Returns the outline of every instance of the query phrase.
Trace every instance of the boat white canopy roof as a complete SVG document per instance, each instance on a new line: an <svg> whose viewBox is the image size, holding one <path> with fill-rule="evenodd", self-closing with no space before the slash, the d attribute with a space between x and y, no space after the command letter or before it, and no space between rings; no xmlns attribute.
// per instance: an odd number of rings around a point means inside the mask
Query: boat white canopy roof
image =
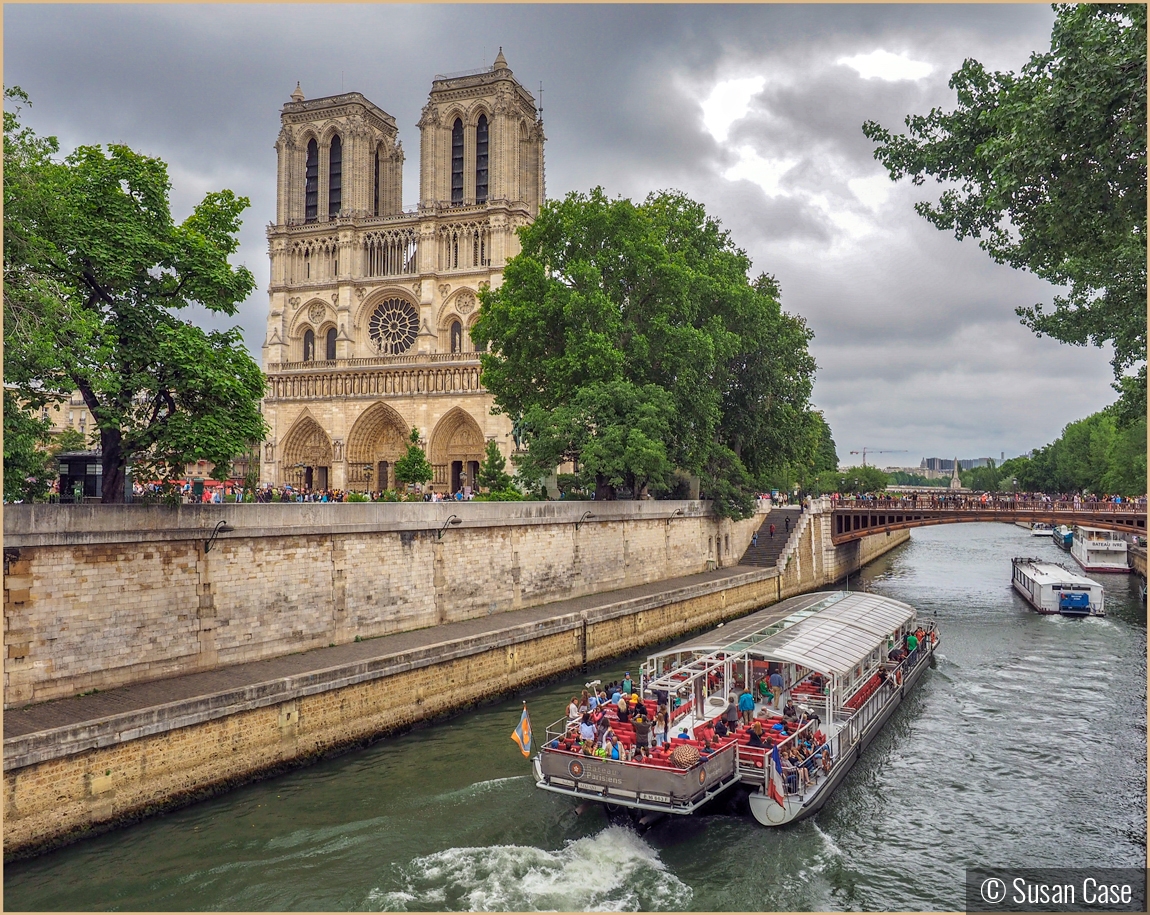
<svg viewBox="0 0 1150 915"><path fill-rule="evenodd" d="M755 646L755 653L774 659L792 662L823 673L844 675L850 672L876 649L884 646L889 636L915 618L916 611L908 605L893 599L869 593L850 593L820 612L793 625Z"/></svg>
<svg viewBox="0 0 1150 915"><path fill-rule="evenodd" d="M649 688L673 689L723 663L724 659L745 655L795 663L826 674L843 675L850 671L916 615L914 608L897 600L870 593L848 592L821 592L793 598L695 638L654 656L696 654L695 659L648 683Z"/></svg>

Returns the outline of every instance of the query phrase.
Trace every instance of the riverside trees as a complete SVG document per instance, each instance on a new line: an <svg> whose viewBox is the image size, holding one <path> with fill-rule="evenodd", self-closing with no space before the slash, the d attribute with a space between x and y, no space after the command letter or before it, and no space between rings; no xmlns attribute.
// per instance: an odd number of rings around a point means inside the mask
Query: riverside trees
<svg viewBox="0 0 1150 915"><path fill-rule="evenodd" d="M184 222L176 224L169 211L167 166L161 161L122 146L82 146L60 161L55 137L40 138L19 122L20 105L29 101L22 91L13 87L4 93L11 107L4 112L4 377L16 396L10 401L25 411L78 390L98 425L103 461L103 502L123 501L127 462L141 463L149 475L181 474L186 461L205 459L216 463L215 476L226 474L231 458L265 436L259 404L264 388L263 374L241 345L239 328L207 332L176 315L178 310L195 304L230 317L255 286L250 271L227 263L238 246L239 217L250 201L227 190L209 193ZM10 416L6 397L5 432L17 422L27 432L26 417Z"/></svg>
<svg viewBox="0 0 1150 915"><path fill-rule="evenodd" d="M808 404L816 364L806 348L811 334L804 321L781 310L778 284L767 274L748 282L750 260L699 204L676 192L653 193L639 206L627 199L610 199L600 188L547 204L532 225L521 230L522 252L507 263L501 288L482 292L483 308L472 335L482 354L483 383L494 395L498 410L518 419L527 453L516 466L524 477L537 478L570 461L599 498L614 498L622 488L634 496L673 492L684 474L697 474L719 513L740 518L752 510L755 490L768 476L792 465L811 466L822 441L822 425Z"/></svg>
<svg viewBox="0 0 1150 915"><path fill-rule="evenodd" d="M968 59L949 81L959 97L957 109L906 117L907 135L896 135L868 120L862 132L878 145L875 154L895 180L907 175L920 186L928 175L948 184L937 204L920 202L915 209L940 229L953 231L958 239L974 237L995 261L1026 270L1070 290L1065 296L1056 296L1048 313L1041 304L1016 309L1025 326L1069 344L1114 345L1115 387L1122 393L1117 418L1126 426L1146 416L1146 247L1147 183L1146 5L1136 4L1076 4L1057 6L1049 53L1033 54L1019 74L987 71L978 61ZM1141 363L1136 376L1127 374Z"/></svg>

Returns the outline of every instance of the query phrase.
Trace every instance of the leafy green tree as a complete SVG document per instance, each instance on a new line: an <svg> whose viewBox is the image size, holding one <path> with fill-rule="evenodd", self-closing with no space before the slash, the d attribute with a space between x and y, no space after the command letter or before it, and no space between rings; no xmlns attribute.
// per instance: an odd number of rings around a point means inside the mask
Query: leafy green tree
<svg viewBox="0 0 1150 915"><path fill-rule="evenodd" d="M501 288L483 292L484 307L472 334L482 359L484 385L494 394L498 411L521 417L527 456L516 464L522 473L541 475L565 461L575 462L601 498L612 498L621 487L638 499L644 492L670 489L675 470L699 475L718 512L740 516L752 510L755 478L811 457L815 445L808 401L815 365L806 348L811 335L802 320L781 312L776 281L766 275L749 283L750 260L700 205L675 192L652 193L643 204L608 197L598 188L545 205L535 223L521 230L522 252L507 264Z"/></svg>
<svg viewBox="0 0 1150 915"><path fill-rule="evenodd" d="M47 449L54 455L70 452L87 450L90 444L87 435L73 428L68 428L53 437Z"/></svg>
<svg viewBox="0 0 1150 915"><path fill-rule="evenodd" d="M541 478L562 463L577 462L586 485L595 489L597 499L613 498L616 488L625 487L637 496L650 487L660 488L667 485L673 468L666 452L674 406L671 396L657 385L636 386L624 380L586 385L575 391L570 401L546 410L538 405L531 407L524 416L524 427L531 447L517 463L518 471L530 480Z"/></svg>
<svg viewBox="0 0 1150 915"><path fill-rule="evenodd" d="M1124 373L1146 359L1146 247L1147 183L1146 6L1141 4L1058 4L1049 53L1034 53L1019 74L987 71L978 61L968 59L949 81L959 97L957 109L906 117L907 135L895 136L871 120L862 129L878 146L875 155L896 179L909 175L920 186L927 175L948 184L937 204L921 201L915 209L940 229L953 231L958 239L974 237L993 259L1069 288L1068 295L1055 297L1053 312L1040 304L1016 309L1025 326L1069 344L1114 345L1115 386L1122 394L1121 419L1127 424L1147 415L1145 364L1134 379Z"/></svg>
<svg viewBox="0 0 1150 915"><path fill-rule="evenodd" d="M230 461L251 440L262 441L266 430L258 406L264 391L264 376L242 346L239 328L209 333L175 315L178 310L194 304L231 317L255 285L250 271L227 262L238 246L239 217L250 201L227 190L209 193L182 224L172 221L168 197L170 186L165 163L120 145L80 147L60 161L55 138L41 138L19 123L19 113L28 96L15 87L4 93L12 108L4 112L4 379L24 398L80 392L99 430L103 467L103 502L123 501L127 462L134 461L150 475L179 475L188 461L206 459L216 464L216 475L226 475Z"/></svg>
<svg viewBox="0 0 1150 915"><path fill-rule="evenodd" d="M500 491L512 487L512 476L505 471L506 461L494 440L487 441L484 459L480 467L477 481L480 486L489 491Z"/></svg>
<svg viewBox="0 0 1150 915"><path fill-rule="evenodd" d="M44 498L55 475L50 464L51 455L45 447L49 440L50 423L29 409L12 390L5 388L3 397L4 417L3 427L4 439L4 498L5 502L22 501L29 502Z"/></svg>
<svg viewBox="0 0 1150 915"><path fill-rule="evenodd" d="M423 450L419 445L419 433L417 428L413 427L410 434L408 447L406 453L395 463L395 472L397 481L403 484L421 484L426 483L432 479L434 475L433 469Z"/></svg>

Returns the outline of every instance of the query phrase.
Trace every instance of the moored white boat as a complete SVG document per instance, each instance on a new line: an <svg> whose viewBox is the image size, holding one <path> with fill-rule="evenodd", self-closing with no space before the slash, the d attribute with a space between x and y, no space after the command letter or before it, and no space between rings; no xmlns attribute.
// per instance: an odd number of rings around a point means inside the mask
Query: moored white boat
<svg viewBox="0 0 1150 915"><path fill-rule="evenodd" d="M1073 538L1073 529L1064 524L1054 527L1051 533L1052 538L1055 545L1068 552L1071 550Z"/></svg>
<svg viewBox="0 0 1150 915"><path fill-rule="evenodd" d="M646 712L670 711L672 734L687 732L668 743L676 759L658 752L651 760L618 760L592 755L565 717L551 726L534 764L538 788L629 810L639 819L656 813L688 815L730 788L745 786L752 815L763 825L774 826L797 821L820 809L929 665L939 638L933 621L920 620L915 609L899 601L869 593L825 592L792 598L650 657L641 668ZM754 746L751 728L742 725L732 736L714 737L714 726L734 695L747 683L758 697L757 684L776 670L784 678L784 696L796 709L788 721L760 696L753 713L771 747ZM626 751L633 746L633 733L625 722L610 721ZM700 754L693 764L684 761L695 753L679 747L693 748Z"/></svg>
<svg viewBox="0 0 1150 915"><path fill-rule="evenodd" d="M1127 543L1121 533L1104 529L1081 526L1076 526L1071 547L1071 555L1084 570L1090 572L1128 572Z"/></svg>
<svg viewBox="0 0 1150 915"><path fill-rule="evenodd" d="M1012 561L1012 586L1038 613L1071 616L1104 616L1104 590L1101 584L1066 568L1060 564L1034 558L1015 557Z"/></svg>

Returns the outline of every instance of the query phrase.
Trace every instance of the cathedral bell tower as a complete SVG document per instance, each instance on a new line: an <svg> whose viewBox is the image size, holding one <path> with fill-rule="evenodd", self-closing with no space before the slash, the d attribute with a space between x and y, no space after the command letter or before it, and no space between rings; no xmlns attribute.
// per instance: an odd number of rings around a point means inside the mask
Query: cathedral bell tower
<svg viewBox="0 0 1150 915"><path fill-rule="evenodd" d="M476 71L436 76L421 119L420 202L423 207L479 206L497 201L525 205L531 218L536 216L544 198L543 125L533 97L515 78L500 48L493 66Z"/></svg>

